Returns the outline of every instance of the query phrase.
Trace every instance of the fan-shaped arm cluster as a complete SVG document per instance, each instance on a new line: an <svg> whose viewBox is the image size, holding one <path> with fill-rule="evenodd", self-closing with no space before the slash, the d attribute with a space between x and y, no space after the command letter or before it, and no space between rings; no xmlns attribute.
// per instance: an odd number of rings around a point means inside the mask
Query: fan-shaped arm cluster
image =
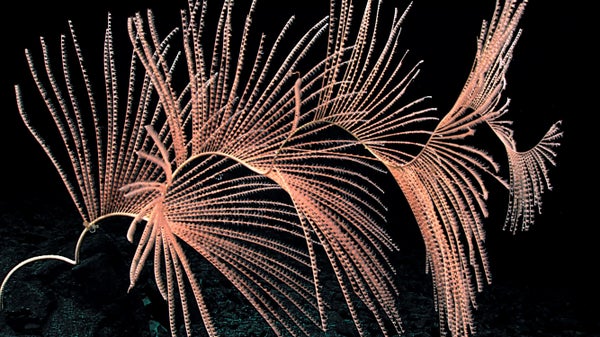
<svg viewBox="0 0 600 337"><path fill-rule="evenodd" d="M235 287L277 335L310 336L328 329L329 300L322 289L332 287L340 292L360 335L367 335L360 312L365 307L384 336L402 333L398 302L400 295L391 255L397 248L385 225L386 208L376 176L390 172L408 201L423 237L443 333L461 337L474 333L473 310L476 306L476 293L491 279L484 243L487 194L486 176L499 180L510 190L507 228L528 227L547 187L549 166L554 164L561 131L555 123L536 147L518 153L508 121L502 120L508 104L501 105L506 73L518 36L517 25L526 3L512 0L497 2L491 22L483 24L471 72L453 108L439 120L427 97L411 98L410 90L419 73L420 62L409 65L407 54L399 49L400 29L409 7L386 24L381 1L367 1L357 26L354 22L355 6L350 0L330 1L330 16L317 22L302 35L290 37L295 22L292 17L274 38L251 32L256 2L251 3L240 33L234 30L234 0L225 0L212 30L206 28L210 2L190 0L181 14L181 25L163 33L151 11L130 17L126 26L132 48L124 102L120 90L121 74L114 51L112 21L109 15L105 37L103 65L105 105L97 103L95 85L88 75L79 41L71 24L69 37L61 37L58 63L42 38L42 65L37 65L32 51L25 52L32 76L50 115L29 113L20 86L15 87L22 120L52 161L87 227L115 214L133 218L126 237L137 245L130 272L131 287L135 286L145 265L152 261L156 283L168 306L172 336L181 328L177 319L181 314L187 335L193 335L195 310L210 337L220 334L192 260L199 257ZM508 184L497 173L500 167L486 151L468 142L475 129L488 125L507 150L510 176ZM328 269L337 283L324 282ZM54 127L42 127L48 120Z"/></svg>

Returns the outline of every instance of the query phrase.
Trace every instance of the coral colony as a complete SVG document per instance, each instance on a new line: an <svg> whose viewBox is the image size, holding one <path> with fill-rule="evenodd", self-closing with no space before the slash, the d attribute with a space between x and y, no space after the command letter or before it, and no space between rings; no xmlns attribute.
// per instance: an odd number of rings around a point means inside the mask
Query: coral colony
<svg viewBox="0 0 600 337"><path fill-rule="evenodd" d="M390 336L403 333L398 300L401 296L391 257L397 250L385 219L384 188L373 176L390 173L407 200L423 239L442 336L473 336L476 293L491 280L482 227L487 214L488 181L500 181L509 193L506 230L527 230L541 206L541 195L550 188L547 171L554 163L561 133L557 121L531 150L518 151L507 115L508 99L503 97L505 75L520 33L517 27L526 5L526 1L498 1L489 21L484 21L477 41L473 64L454 106L441 115L426 97L412 99L408 93L419 72L420 63L409 64L399 45L399 31L410 8L386 14L377 0L355 7L350 0L331 0L329 15L298 35L291 17L275 36L256 34L252 25L256 2L246 5L245 22L233 22L239 7L229 0L213 12L214 1L189 1L178 26L165 32L152 12L138 13L122 23L130 38L130 57L120 58L122 51L113 44L113 21L109 14L104 43L104 82L95 82L88 73L86 60L73 26L60 40L60 61L52 58L53 47L41 39L41 51L25 51L32 77L47 109L31 112L19 86L14 87L22 120L53 163L83 220L83 230L73 259L58 255L43 255L23 261L5 276L0 295L14 272L32 261L55 259L77 265L82 238L109 217L124 216L132 219L126 236L137 247L131 263L130 282L134 288L144 266L152 265L157 287L167 303L171 333L191 336L198 325L210 336L219 336L219 326L191 260L201 257L234 286L277 336L314 336L329 330L328 317L332 309L323 287L334 287L344 300L357 333L368 336L360 311L367 310L378 327L377 335ZM499 164L473 139L474 130L486 128L505 148L508 161L507 177L500 176ZM334 276L325 283L323 272L328 271ZM39 128L46 121L54 128Z"/></svg>

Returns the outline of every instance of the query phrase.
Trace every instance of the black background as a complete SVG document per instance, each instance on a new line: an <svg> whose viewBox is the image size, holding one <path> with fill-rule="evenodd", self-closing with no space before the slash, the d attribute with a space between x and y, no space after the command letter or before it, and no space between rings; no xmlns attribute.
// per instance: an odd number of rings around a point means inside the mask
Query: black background
<svg viewBox="0 0 600 337"><path fill-rule="evenodd" d="M598 88L595 50L598 39L587 14L590 10L572 1L562 5L555 1L532 0L528 5L520 26L523 30L508 76L507 96L511 98L511 116L515 120L516 140L524 148L538 140L553 122L561 119L564 132L557 165L550 175L555 189L545 194L543 213L529 232L513 235L500 230L507 200L505 191L499 191L488 227L488 244L493 273L497 281L516 284L527 289L541 289L563 294L576 308L575 312L583 324L598 324L596 273L598 268L597 228L597 171L595 164L599 152L595 126L598 112L597 104L592 104ZM178 9L187 5L182 1L111 1L100 2L74 1L17 1L2 9L2 71L0 75L0 163L2 183L0 191L0 206L7 208L31 207L27 212L36 213L36 207L46 203L64 206L66 211L77 215L57 174L37 144L20 121L15 102L13 85L30 81L23 50L28 47L39 52L39 35L57 43L59 34L68 32L67 19L72 20L80 36L85 54L88 45L100 58L107 11L113 12L116 37L126 40L124 18L148 7L154 9L158 22L178 19ZM432 97L440 111L446 111L458 93L470 68L481 21L491 16L494 1L454 1L440 2L415 0L403 29L400 45L411 50L411 55L425 61L417 89ZM256 29L275 32L291 14L296 14L300 31L304 22L315 22L316 18L327 15L327 1L258 1ZM421 245L416 230L407 230L399 240L417 251ZM406 1L384 0L385 15L391 15L391 6L406 7ZM415 226L409 214L397 214L392 218L407 226ZM30 89L25 96L38 100L37 93ZM238 1L237 7L244 13L248 4ZM0 254L11 254L1 249Z"/></svg>

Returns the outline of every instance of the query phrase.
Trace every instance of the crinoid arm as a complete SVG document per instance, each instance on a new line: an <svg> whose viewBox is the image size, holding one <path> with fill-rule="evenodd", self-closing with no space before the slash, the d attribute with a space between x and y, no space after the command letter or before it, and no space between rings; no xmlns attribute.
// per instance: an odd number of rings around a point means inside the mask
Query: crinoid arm
<svg viewBox="0 0 600 337"><path fill-rule="evenodd" d="M477 128L488 125L494 128L493 123L502 113L502 94L506 84L505 75L520 33L516 28L525 8L526 1L497 1L491 20L483 23L474 62L466 82L454 105L438 124L423 149L412 161L390 168L413 210L425 242L428 263L433 279L436 298L436 307L440 315L441 333L456 336L471 335L475 333L473 310L477 307L476 293L482 290L484 284L492 281L486 251L483 220L488 214L486 203L488 195L485 176L504 182L498 175L500 166L487 152L468 143ZM540 176L546 177L546 166L540 159L547 155L546 160L554 155L550 150L559 133L554 126L545 139L528 154L509 154L511 164L512 183L525 184L525 188L513 187L512 220L522 214L524 204L529 205L538 198L526 196L523 203L520 193L537 193L540 189Z"/></svg>
<svg viewBox="0 0 600 337"><path fill-rule="evenodd" d="M136 248L130 268L130 289L136 286L146 266L151 265L157 287L167 304L171 336L220 335L224 331L216 317L218 302L202 278L219 279L278 336L314 336L329 332L331 310L346 310L360 336L402 334L399 292L392 256L398 249L387 227L382 175L391 174L404 194L413 213L425 244L427 267L432 276L442 336L472 336L476 330L473 315L479 291L491 281L483 224L488 215L488 177L501 182L510 190L506 227L512 231L529 228L541 206L541 195L551 187L547 174L555 159L561 131L554 123L538 144L525 152L517 151L510 124L502 119L509 103L502 105L506 74L520 33L517 27L527 1L498 0L490 21L484 21L476 46L475 60L462 90L449 112L439 119L427 96L411 96L422 65L400 49L400 30L408 11L395 10L390 22L385 22L381 0L367 0L355 26L356 9L351 0L331 0L329 16L318 20L298 35L291 32L295 18L287 20L276 35L253 34L253 15L257 5L252 0L242 24L237 26L234 0L226 0L212 13L207 1L189 0L181 15L181 25L163 31L151 10L131 16L124 26L132 48L128 71L121 71L114 48L112 20L110 14L104 39L101 88L96 88L74 28L69 21L69 34L61 36L59 52L54 56L50 43L41 39L41 58L28 49L25 56L46 111L31 113L30 101L24 98L22 86L15 87L19 114L54 166L86 225L75 250L75 259L51 254L27 259L10 271L0 287L0 303L7 280L25 264L52 258L76 265L83 236L105 218L121 214L133 219L123 231ZM488 126L505 146L509 164L510 182L499 176L501 167L487 151L470 142L476 129ZM342 297L343 308L333 308L329 290ZM364 325L365 316L376 323Z"/></svg>
<svg viewBox="0 0 600 337"><path fill-rule="evenodd" d="M163 173L150 162L136 155L139 150L155 157L159 149L148 141L143 126L149 123L161 126L160 115L162 110L153 93L154 89L146 73L139 66L139 62L132 52L126 79L128 85L125 96L117 84L121 81L114 52L112 18L109 13L105 35L103 55L103 91L95 91L95 81L90 77L78 36L72 22L69 22L69 34L61 36L59 53L54 56L50 43L41 38L42 63L38 65L34 51L26 50L25 54L34 83L46 108L41 111L31 109L30 100L23 99L23 85L15 86L18 110L25 125L51 161L63 182L85 225L76 247L74 259L56 255L45 255L28 259L14 268L11 274L22 266L34 261L53 259L60 260L74 265L78 263L80 246L85 234L105 219L114 216L135 217L142 213L144 205L156 198L156 191L150 191L127 198L121 187L139 180L161 180ZM99 92L105 93L105 100L99 100L97 96ZM162 138L165 133L162 127Z"/></svg>
<svg viewBox="0 0 600 337"><path fill-rule="evenodd" d="M512 130L507 127L509 121L496 119L489 123L496 134L501 140L507 153L509 168L509 203L504 225L504 229L515 233L520 230L527 231L534 222L536 215L542 213L543 197L544 193L552 189L552 185L550 181L550 167L556 165L557 149L560 145L560 140L562 133L560 126L560 121L553 124L538 143L523 152L517 150Z"/></svg>
<svg viewBox="0 0 600 337"><path fill-rule="evenodd" d="M331 16L337 18L329 24L329 53L323 79L323 89L319 95L319 105L313 115L313 121L322 121L336 125L353 137L376 158L387 166L396 166L409 162L424 146L437 119L433 113L435 109L428 105L428 97L412 98L410 92L412 84L419 74L421 62L411 64L408 52L402 51L399 43L401 27L411 6L401 12L396 9L391 24L381 20L381 1L367 1L358 24L358 32L353 36L353 4L349 1L333 2L331 9Z"/></svg>
<svg viewBox="0 0 600 337"><path fill-rule="evenodd" d="M381 201L384 192L376 183L378 174L383 174L383 166L372 158L359 142L347 135L333 139L327 136L340 130L335 125L327 123L311 123L299 129L282 150L268 176L284 188L292 200L306 229L310 255L318 269L332 269L356 327L361 335L366 333L363 324L363 318L359 314L360 308L366 308L372 314L379 326L379 333L387 336L402 332L398 303L399 294L390 255L397 249L385 225L385 207ZM317 248L326 258L327 264L323 264L312 256ZM317 272L315 282L321 282L322 274ZM320 243L313 248L312 239ZM320 291L317 296L322 300Z"/></svg>
<svg viewBox="0 0 600 337"><path fill-rule="evenodd" d="M19 111L25 124L52 162L63 181L84 222L93 223L98 219L112 214L131 215L137 214L143 205L153 198L152 194L140 194L135 198L125 198L121 187L137 180L157 180L161 173L147 161L136 156L137 150L152 154L158 151L146 138L143 126L150 123L157 124L161 122L158 116L162 110L153 94L153 86L133 54L129 65L128 84L125 99L121 101L121 91L117 86L119 79L113 46L112 20L109 14L104 44L104 82L105 104L100 104L86 65L79 41L72 23L70 23L70 38L61 35L60 55L63 62L57 64L45 39L41 39L44 64L40 67L36 64L33 52L27 50L26 55L33 79L46 106L47 112L28 112L26 101L22 97L21 85L15 88Z"/></svg>

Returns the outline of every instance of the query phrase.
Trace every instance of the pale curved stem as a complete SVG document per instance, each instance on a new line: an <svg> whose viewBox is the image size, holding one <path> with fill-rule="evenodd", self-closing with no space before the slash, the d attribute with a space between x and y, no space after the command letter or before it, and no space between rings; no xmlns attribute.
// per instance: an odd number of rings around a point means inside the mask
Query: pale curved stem
<svg viewBox="0 0 600 337"><path fill-rule="evenodd" d="M3 293L4 289L10 278L17 270L26 265L33 262L43 260L57 260L62 261L68 263L72 265L77 265L79 262L79 257L80 253L81 245L85 236L87 232L91 231L93 232L98 226L94 224L85 224L84 229L80 235L76 245L74 255L74 259L59 255L52 255L52 254L36 256L25 260L21 262L11 269L5 277L2 282L0 286L0 310L4 309L3 302Z"/></svg>

